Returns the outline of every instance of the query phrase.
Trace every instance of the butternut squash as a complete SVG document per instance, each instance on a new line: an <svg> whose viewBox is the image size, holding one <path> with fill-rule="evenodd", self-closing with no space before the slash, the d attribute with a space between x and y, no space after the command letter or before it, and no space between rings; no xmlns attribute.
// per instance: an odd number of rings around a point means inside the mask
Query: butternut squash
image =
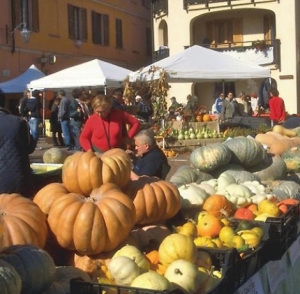
<svg viewBox="0 0 300 294"><path fill-rule="evenodd" d="M289 129L286 128L281 125L275 125L272 130L272 131L280 134L284 136L291 137L295 137L297 136L297 132L293 130Z"/></svg>

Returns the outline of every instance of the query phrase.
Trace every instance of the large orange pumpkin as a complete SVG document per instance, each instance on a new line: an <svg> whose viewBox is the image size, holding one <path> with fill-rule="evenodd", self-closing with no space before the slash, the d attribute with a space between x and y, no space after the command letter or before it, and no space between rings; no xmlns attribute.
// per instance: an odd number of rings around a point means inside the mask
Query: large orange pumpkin
<svg viewBox="0 0 300 294"><path fill-rule="evenodd" d="M46 216L38 206L31 200L26 198L19 194L14 193L12 194L0 194L0 227L3 227L2 247L6 247L19 244L31 244L43 248L45 244L48 231L46 223Z"/></svg>
<svg viewBox="0 0 300 294"><path fill-rule="evenodd" d="M129 183L124 189L124 193L130 197L133 201L136 211L136 224L148 224L169 219L175 215L179 210L181 206L181 197L177 188L172 183L165 181L159 179L155 177L142 176L138 180L129 182Z"/></svg>
<svg viewBox="0 0 300 294"><path fill-rule="evenodd" d="M114 183L121 187L125 186L130 181L131 163L129 155L124 150L117 148L108 151L102 154L95 153L91 151L85 152L78 151L66 159L63 166L62 175L62 180L64 185L69 192L82 194L83 195L88 196L94 188L98 188L105 183Z"/></svg>
<svg viewBox="0 0 300 294"><path fill-rule="evenodd" d="M233 212L232 209L232 205L228 199L223 195L215 194L213 194L208 197L204 202L203 206L203 210L207 211L208 213L213 215L216 216L221 217L225 216L226 217L231 216Z"/></svg>
<svg viewBox="0 0 300 294"><path fill-rule="evenodd" d="M91 197L85 197L79 194L73 193L62 195L55 200L50 209L48 217L48 223L58 242L62 247L70 250L76 250L82 254L90 255L113 250L123 241L127 238L135 223L136 217L134 204L131 199L124 194L116 184L108 183L92 191Z"/></svg>

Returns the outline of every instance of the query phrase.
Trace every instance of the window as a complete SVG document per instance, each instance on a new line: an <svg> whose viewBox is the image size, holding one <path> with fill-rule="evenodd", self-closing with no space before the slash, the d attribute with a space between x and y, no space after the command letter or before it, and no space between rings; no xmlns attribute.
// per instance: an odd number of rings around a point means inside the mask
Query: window
<svg viewBox="0 0 300 294"><path fill-rule="evenodd" d="M87 39L87 10L83 8L81 8L68 4L68 20L69 38L73 40L77 40L86 41Z"/></svg>
<svg viewBox="0 0 300 294"><path fill-rule="evenodd" d="M39 31L39 1L37 0L13 0L11 1L12 19L12 29L19 25L21 23L25 22L27 26L28 29L32 31L37 32Z"/></svg>
<svg viewBox="0 0 300 294"><path fill-rule="evenodd" d="M109 16L105 14L101 14L94 11L92 11L92 40L94 44L98 44L108 46L109 44Z"/></svg>
<svg viewBox="0 0 300 294"><path fill-rule="evenodd" d="M116 48L123 48L123 44L122 29L122 20L120 19L116 19L116 23L115 21L116 27Z"/></svg>
<svg viewBox="0 0 300 294"><path fill-rule="evenodd" d="M142 0L142 4L145 8L150 9L150 0Z"/></svg>
<svg viewBox="0 0 300 294"><path fill-rule="evenodd" d="M242 27L242 19L224 19L222 20L215 20L206 22L206 37L211 45L225 45L233 43L241 43L243 42Z"/></svg>
<svg viewBox="0 0 300 294"><path fill-rule="evenodd" d="M146 52L148 56L151 56L152 54L152 37L151 28L146 28Z"/></svg>

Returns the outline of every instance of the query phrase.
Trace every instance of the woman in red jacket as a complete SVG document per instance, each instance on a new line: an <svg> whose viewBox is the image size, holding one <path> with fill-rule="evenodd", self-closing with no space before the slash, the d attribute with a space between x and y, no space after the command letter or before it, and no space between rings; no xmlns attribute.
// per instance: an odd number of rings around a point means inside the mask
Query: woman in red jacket
<svg viewBox="0 0 300 294"><path fill-rule="evenodd" d="M140 126L140 121L127 112L112 107L112 100L108 97L104 95L98 95L93 98L91 105L93 110L93 113L86 122L80 136L80 144L85 151L91 150L100 152L104 152L113 148L121 148L123 140L126 136L130 139L132 139L138 131ZM131 126L126 135L124 130L126 125Z"/></svg>
<svg viewBox="0 0 300 294"><path fill-rule="evenodd" d="M279 93L277 89L276 88L272 88L274 89L271 89L269 93L270 93L269 105L270 111L270 119L273 125L284 123L286 114L284 101L280 96L279 98Z"/></svg>

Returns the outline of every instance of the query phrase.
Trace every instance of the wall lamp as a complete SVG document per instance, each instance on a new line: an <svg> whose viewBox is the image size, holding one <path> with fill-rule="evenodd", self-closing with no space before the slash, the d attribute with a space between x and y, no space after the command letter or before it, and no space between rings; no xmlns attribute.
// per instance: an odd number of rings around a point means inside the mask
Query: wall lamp
<svg viewBox="0 0 300 294"><path fill-rule="evenodd" d="M6 27L6 43L7 45L10 38L8 37L11 36L12 40L12 47L11 52L14 53L15 51L15 33L18 29L22 28L20 32L21 37L24 43L28 43L30 39L31 30L30 32L27 28L27 24L24 22L22 22L15 27L13 31L10 30L7 24Z"/></svg>

